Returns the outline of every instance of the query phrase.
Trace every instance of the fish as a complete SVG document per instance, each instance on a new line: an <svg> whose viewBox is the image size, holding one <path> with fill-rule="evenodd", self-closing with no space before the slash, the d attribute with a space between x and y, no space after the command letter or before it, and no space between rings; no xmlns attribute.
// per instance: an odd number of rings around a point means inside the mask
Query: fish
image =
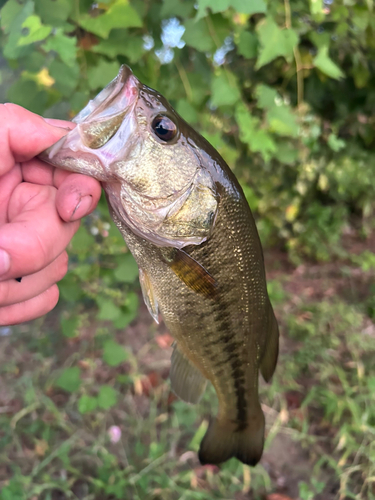
<svg viewBox="0 0 375 500"><path fill-rule="evenodd" d="M263 253L254 219L238 180L218 152L193 128L184 121L161 94L141 83L127 66L123 65L118 74L75 118L76 127L40 155L41 159L56 167L94 177L102 183L111 216L139 266L139 278L144 300L153 319L158 323L160 315L174 339L170 373L171 386L176 395L186 402L194 404L200 400L208 381L212 383L218 398L219 408L216 417L212 417L201 443L198 456L201 464L220 464L233 457L250 466L255 466L261 458L264 446L265 420L259 400L258 389L259 370L266 382L270 381L277 363L279 339L278 325L267 291Z"/></svg>

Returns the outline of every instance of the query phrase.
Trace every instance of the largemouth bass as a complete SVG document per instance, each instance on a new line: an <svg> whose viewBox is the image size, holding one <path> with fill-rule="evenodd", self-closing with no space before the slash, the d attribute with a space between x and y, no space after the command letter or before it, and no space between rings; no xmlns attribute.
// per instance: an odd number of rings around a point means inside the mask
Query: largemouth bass
<svg viewBox="0 0 375 500"><path fill-rule="evenodd" d="M122 234L139 267L140 282L145 302L152 316L158 322L159 312L175 341L170 374L172 390L182 399L191 403L198 402L209 380L213 384L219 400L218 416L212 419L200 446L199 457L201 463L219 464L234 456L244 463L254 466L260 459L263 451L265 419L258 398L258 371L269 381L275 369L278 353L278 327L267 292L262 249L253 217L238 181L217 151L179 116L163 96L141 83L126 66L122 66L117 77L74 118L77 127L41 155L42 159L57 167L91 176L102 182L112 218Z"/></svg>

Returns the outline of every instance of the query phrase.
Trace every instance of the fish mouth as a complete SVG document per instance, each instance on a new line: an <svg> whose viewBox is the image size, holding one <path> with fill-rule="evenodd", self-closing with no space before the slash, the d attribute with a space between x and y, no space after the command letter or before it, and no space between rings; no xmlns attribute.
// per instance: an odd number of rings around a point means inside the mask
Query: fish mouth
<svg viewBox="0 0 375 500"><path fill-rule="evenodd" d="M92 100L88 104L72 121L78 124L96 119L101 119L118 114L125 111L134 101L138 94L140 83L128 66L122 65L117 76Z"/></svg>
<svg viewBox="0 0 375 500"><path fill-rule="evenodd" d="M85 107L72 121L78 125L73 130L39 155L42 160L56 167L75 172L89 175L101 181L110 180L111 174L110 165L124 156L124 150L136 127L135 117L133 111L139 95L140 83L128 66L122 65L117 76L92 100Z"/></svg>

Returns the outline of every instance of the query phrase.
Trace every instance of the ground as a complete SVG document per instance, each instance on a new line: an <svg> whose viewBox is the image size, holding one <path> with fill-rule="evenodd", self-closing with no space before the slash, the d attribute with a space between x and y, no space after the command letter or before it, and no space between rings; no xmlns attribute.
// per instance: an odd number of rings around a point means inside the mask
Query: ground
<svg viewBox="0 0 375 500"><path fill-rule="evenodd" d="M199 406L186 405L171 394L168 379L171 339L164 325L155 325L142 303L138 318L124 330L116 330L107 322L98 323L92 311L88 310L78 336L67 338L56 324L57 310L46 318L22 326L0 330L0 499L64 500L68 498L86 500L133 499L161 500L226 499L296 500L375 499L375 449L374 445L375 419L373 357L375 353L375 299L373 254L375 250L375 237L359 243L349 242L352 251L346 260L321 264L305 263L296 267L290 263L284 253L273 251L265 254L270 294L280 324L281 350L277 371L271 384L261 383L260 397L267 424L267 435L264 456L254 470L233 459L221 467L200 466L196 453L210 414L215 413L216 397L210 387ZM120 343L126 350L109 354ZM108 343L109 336L114 336L118 344Z"/></svg>

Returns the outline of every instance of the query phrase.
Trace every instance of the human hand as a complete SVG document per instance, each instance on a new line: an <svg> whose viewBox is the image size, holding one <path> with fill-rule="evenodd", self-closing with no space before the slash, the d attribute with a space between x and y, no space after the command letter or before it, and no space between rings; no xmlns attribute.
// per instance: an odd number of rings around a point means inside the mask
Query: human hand
<svg viewBox="0 0 375 500"><path fill-rule="evenodd" d="M33 319L49 312L57 304L59 293L56 283L67 273L68 258L65 249L79 226L79 219L94 210L100 197L101 189L100 184L93 179L83 175L65 172L50 166L34 157L67 133L66 127L73 128L73 123L56 120L46 120L14 104L0 104L0 111L0 325L12 325ZM16 281L16 277L23 277L21 282Z"/></svg>

